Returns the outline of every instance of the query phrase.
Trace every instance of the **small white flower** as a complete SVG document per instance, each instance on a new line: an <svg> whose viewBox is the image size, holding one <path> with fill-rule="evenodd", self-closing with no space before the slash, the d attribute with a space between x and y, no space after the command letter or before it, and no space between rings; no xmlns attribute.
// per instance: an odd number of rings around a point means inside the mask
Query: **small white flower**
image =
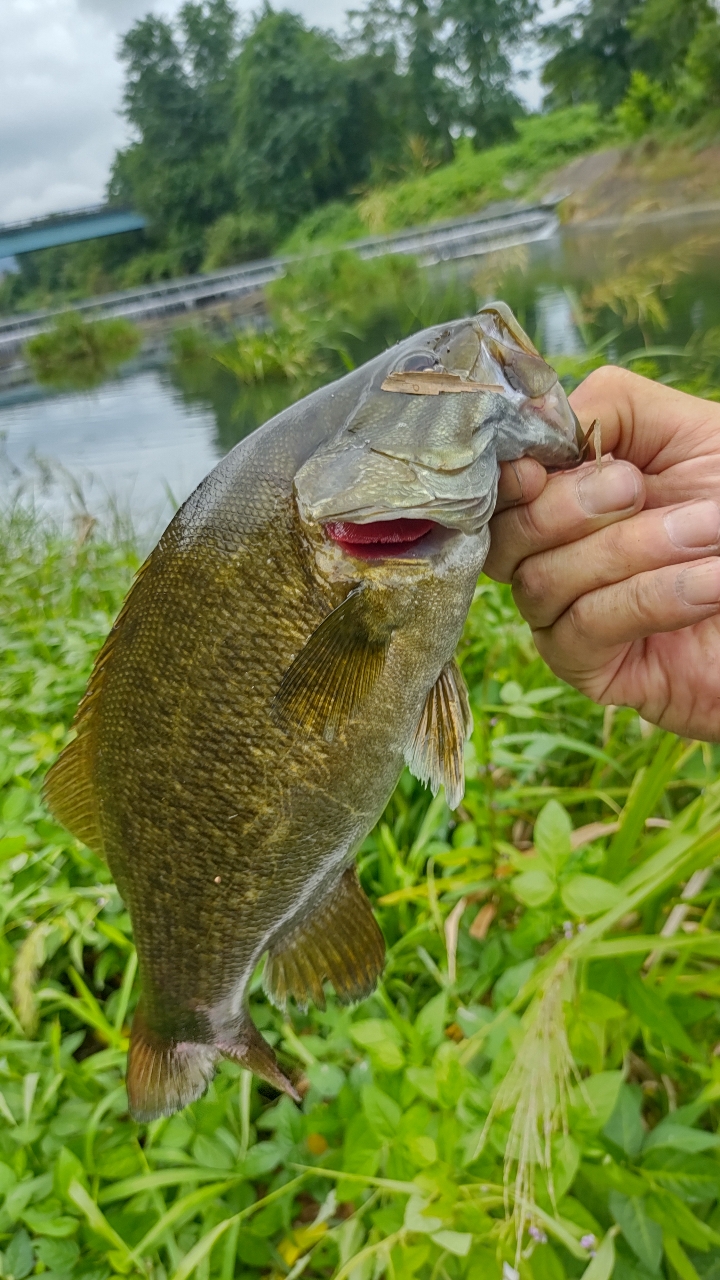
<svg viewBox="0 0 720 1280"><path fill-rule="evenodd" d="M502 1280L520 1280L520 1274L518 1270L512 1267L507 1261L503 1262L502 1275Z"/></svg>

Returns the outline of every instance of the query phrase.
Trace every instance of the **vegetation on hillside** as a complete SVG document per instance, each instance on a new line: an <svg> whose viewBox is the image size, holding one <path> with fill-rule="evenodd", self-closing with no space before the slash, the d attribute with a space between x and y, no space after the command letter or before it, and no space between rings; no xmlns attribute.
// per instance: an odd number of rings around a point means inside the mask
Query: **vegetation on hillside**
<svg viewBox="0 0 720 1280"><path fill-rule="evenodd" d="M631 141L652 130L666 134L700 125L712 136L720 126L720 19L712 0L587 0L561 19L539 25L537 0L370 0L355 13L346 39L307 26L289 11L266 8L242 26L230 0L185 2L175 23L151 14L135 23L121 45L126 71L124 109L134 140L115 157L108 190L110 201L138 207L149 218L147 231L21 256L19 273L0 282L0 308L26 308L264 256L285 244L302 248L311 240L339 243L349 238L477 209L492 199L529 195L540 174L610 140ZM510 59L533 38L545 53L546 113L528 117L510 84Z"/></svg>

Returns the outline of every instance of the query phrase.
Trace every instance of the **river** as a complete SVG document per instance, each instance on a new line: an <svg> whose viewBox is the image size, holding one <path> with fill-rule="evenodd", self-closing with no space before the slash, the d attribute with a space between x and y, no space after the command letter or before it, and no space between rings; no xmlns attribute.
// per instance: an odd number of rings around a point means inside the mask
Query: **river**
<svg viewBox="0 0 720 1280"><path fill-rule="evenodd" d="M119 514L149 533L156 532L226 450L294 398L287 384L246 389L212 361L182 363L145 355L94 391L51 394L29 383L0 391L0 494L6 502L20 495L55 515L83 510L97 516ZM551 240L464 262L458 269L472 282L479 301L494 296L506 298L542 351L550 357L581 357L589 351L602 350L608 357L668 382L686 379L688 369L698 371L698 389L707 394L703 381L720 389L720 219L654 220L635 226L563 230Z"/></svg>

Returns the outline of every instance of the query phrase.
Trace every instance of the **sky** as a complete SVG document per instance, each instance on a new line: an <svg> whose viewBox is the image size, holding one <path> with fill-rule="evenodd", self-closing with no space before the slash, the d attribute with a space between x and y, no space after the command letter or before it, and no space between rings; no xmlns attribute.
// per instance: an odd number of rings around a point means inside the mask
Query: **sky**
<svg viewBox="0 0 720 1280"><path fill-rule="evenodd" d="M9 223L51 212L78 208L102 201L113 155L128 139L128 129L120 113L123 68L116 58L120 37L136 19L150 10L171 18L178 10L182 0L0 0L0 223ZM342 31L346 7L357 7L353 0L289 0L288 6L314 25ZM530 106L539 105L540 89L536 74L517 87ZM251 0L238 0L238 8L248 12L258 6Z"/></svg>

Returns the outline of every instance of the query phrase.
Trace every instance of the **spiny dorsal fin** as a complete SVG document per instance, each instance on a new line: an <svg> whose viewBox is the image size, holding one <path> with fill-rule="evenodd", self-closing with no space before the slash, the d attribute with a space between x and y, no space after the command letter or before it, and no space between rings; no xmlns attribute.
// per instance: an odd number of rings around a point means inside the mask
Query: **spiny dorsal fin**
<svg viewBox="0 0 720 1280"><path fill-rule="evenodd" d="M375 685L382 672L391 635L391 628L385 627L373 632L368 615L366 590L359 588L350 593L343 603L327 616L313 633L284 676L274 700L272 714L277 723L287 728L293 727L320 735L331 741L338 730L344 729L356 711Z"/></svg>
<svg viewBox="0 0 720 1280"><path fill-rule="evenodd" d="M275 1005L284 1010L291 996L302 1010L312 1001L321 1009L325 1008L323 984L327 979L331 982L341 1002L352 1003L365 998L372 992L384 966L385 948L383 936L374 918L370 904L358 881L355 867L344 872L333 891L312 915L270 949L265 968L264 985L266 992Z"/></svg>
<svg viewBox="0 0 720 1280"><path fill-rule="evenodd" d="M472 729L472 721L466 684L457 663L454 659L443 668L428 696L411 746L406 753L406 762L411 772L421 781L429 785L434 795L444 785L449 808L455 809L462 799L464 792L464 744Z"/></svg>
<svg viewBox="0 0 720 1280"><path fill-rule="evenodd" d="M141 578L149 566L151 558L147 559L140 569L106 640L96 659L86 691L78 707L73 723L77 735L64 749L46 776L43 788L44 797L54 816L81 841L104 857L103 836L100 828L93 782L93 765L94 749L93 732L96 708L103 687L104 677L120 627L127 613L131 598Z"/></svg>

